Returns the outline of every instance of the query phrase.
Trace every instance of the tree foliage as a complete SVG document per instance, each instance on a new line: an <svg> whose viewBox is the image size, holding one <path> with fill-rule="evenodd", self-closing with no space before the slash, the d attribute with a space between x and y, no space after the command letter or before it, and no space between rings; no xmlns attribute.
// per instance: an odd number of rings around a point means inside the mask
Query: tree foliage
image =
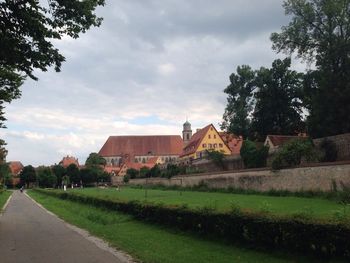
<svg viewBox="0 0 350 263"><path fill-rule="evenodd" d="M283 145L281 149L279 149L273 160L272 164L272 168L276 170L283 168L291 167L296 166L301 164L302 160L309 161L317 160L317 155L314 149L313 144L311 140L303 139L296 139L290 141Z"/></svg>
<svg viewBox="0 0 350 263"><path fill-rule="evenodd" d="M53 166L52 169L53 174L56 176L57 180L57 185L61 185L62 183L62 179L65 175L66 173L66 169L61 165L57 165L57 164Z"/></svg>
<svg viewBox="0 0 350 263"><path fill-rule="evenodd" d="M71 183L80 183L81 177L80 178L79 168L74 164L70 164L66 169L67 176L68 176Z"/></svg>
<svg viewBox="0 0 350 263"><path fill-rule="evenodd" d="M21 184L25 184L28 189L30 183L32 183L36 182L36 172L33 166L29 165L23 168L20 174L20 176Z"/></svg>
<svg viewBox="0 0 350 263"><path fill-rule="evenodd" d="M259 148L257 147L256 143L253 142L249 140L245 140L242 145L241 149L240 150L240 154L242 158L244 165L245 168L255 168L266 167L266 163L268 155L268 147L264 146L263 146Z"/></svg>
<svg viewBox="0 0 350 263"><path fill-rule="evenodd" d="M94 12L98 6L104 5L105 0L52 0L44 1L32 0L28 1L22 0L4 0L0 2L0 122L2 127L5 119L3 115L4 103L20 97L20 92L19 88L26 76L38 80L34 73L35 68L45 72L49 67L53 66L58 73L60 71L61 65L65 58L53 44L53 40L59 40L67 36L74 38L78 38L80 33L83 33L92 26L99 26L102 20Z"/></svg>
<svg viewBox="0 0 350 263"><path fill-rule="evenodd" d="M127 175L131 178L129 179L134 179L139 175L139 171L133 168L129 168L128 170L127 168L126 175Z"/></svg>
<svg viewBox="0 0 350 263"><path fill-rule="evenodd" d="M256 103L253 114L253 120L252 127L253 131L257 133L259 138L261 141L265 139L266 135L271 134L293 135L304 131L304 124L302 118L302 80L303 74L297 72L289 69L291 65L291 60L287 58L283 60L278 59L274 61L270 69L262 67L257 73L255 81L257 89L256 94L255 92Z"/></svg>
<svg viewBox="0 0 350 263"><path fill-rule="evenodd" d="M237 68L237 74L232 74L230 78L232 83L224 90L228 95L228 101L223 118L222 128L229 132L262 141L269 134L279 134L290 135L295 134L304 130L304 123L302 117L302 113L303 105L302 101L303 97L303 74L290 69L291 63L291 59L287 58L283 60L278 59L273 62L271 68L262 67L258 70L252 71L250 67L244 66Z"/></svg>
<svg viewBox="0 0 350 263"><path fill-rule="evenodd" d="M50 167L49 167L42 166L38 167L36 171L37 173L37 178L39 186L43 188L44 187L51 187L49 188L55 187L55 186L57 182L57 178L53 173Z"/></svg>
<svg viewBox="0 0 350 263"><path fill-rule="evenodd" d="M252 110L253 102L252 97L254 97L252 93L255 88L254 85L255 73L250 66L243 65L237 67L237 73L232 73L230 76L230 84L224 91L228 96L227 101L227 105L223 117L223 121L221 124L221 128L226 130L234 134L242 135L244 138L248 137L250 130L250 114Z"/></svg>
<svg viewBox="0 0 350 263"><path fill-rule="evenodd" d="M350 6L349 0L288 0L284 2L284 7L286 14L291 16L291 22L286 26L282 27L282 32L272 34L273 47L276 51L290 54L297 53L299 57L315 63L316 70L309 73L305 88L308 95L307 104L310 114L308 118L308 128L310 133L315 137L320 137L349 132L350 128L350 86Z"/></svg>
<svg viewBox="0 0 350 263"><path fill-rule="evenodd" d="M86 166L95 166L106 165L106 160L101 156L97 153L93 153L95 152L91 153L90 153L85 163Z"/></svg>

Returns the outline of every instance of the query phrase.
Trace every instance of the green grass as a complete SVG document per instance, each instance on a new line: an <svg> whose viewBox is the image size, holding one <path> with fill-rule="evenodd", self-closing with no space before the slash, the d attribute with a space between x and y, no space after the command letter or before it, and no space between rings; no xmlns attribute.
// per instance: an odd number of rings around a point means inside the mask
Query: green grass
<svg viewBox="0 0 350 263"><path fill-rule="evenodd" d="M0 213L2 209L8 199L12 193L13 192L7 191L1 191L0 194Z"/></svg>
<svg viewBox="0 0 350 263"><path fill-rule="evenodd" d="M202 263L225 262L257 262L261 263L288 262L320 262L319 260L315 261L299 257L294 257L290 255L275 254L247 249L208 240L202 240L198 237L185 233L172 231L165 228L150 224L139 222L128 215L117 212L112 212L81 204L48 196L37 192L29 191L29 195L40 203L49 210L56 214L61 218L70 223L87 230L94 235L103 238L113 246L127 252L135 258L144 262L179 263L198 262Z"/></svg>
<svg viewBox="0 0 350 263"><path fill-rule="evenodd" d="M247 210L268 212L279 215L293 215L302 214L317 218L330 219L340 214L345 214L346 217L350 217L350 205L345 206L334 201L318 198L285 197L281 197L257 195L250 195L212 192L207 192L185 191L181 192L173 190L165 190L147 189L147 201L166 204L177 205L186 205L191 208L195 208L210 207L222 211L229 210L234 206ZM86 195L111 199L128 200L146 200L145 193L145 189L140 189L125 187L118 191L114 188L104 189L92 188L69 190L74 192Z"/></svg>

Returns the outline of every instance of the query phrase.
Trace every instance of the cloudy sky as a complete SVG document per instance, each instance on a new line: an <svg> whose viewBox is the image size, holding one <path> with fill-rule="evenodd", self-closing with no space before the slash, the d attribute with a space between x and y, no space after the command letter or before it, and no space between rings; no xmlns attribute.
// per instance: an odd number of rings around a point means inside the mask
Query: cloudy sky
<svg viewBox="0 0 350 263"><path fill-rule="evenodd" d="M135 0L107 0L106 6L98 9L97 13L104 18L102 26L89 31L77 40L66 38L56 44L67 60L62 67L62 72L57 73L52 70L45 73L37 72L40 81L27 80L22 88L22 98L13 102L6 108L7 128L0 131L0 135L8 144L8 161L19 160L25 165L48 165L57 163L66 155L74 155L83 164L90 152L98 152L109 135L172 134L181 134L183 121L188 117L193 129L212 123L218 127L224 111L226 100L223 90L229 83L228 78L238 65L247 64L255 68L262 66L269 66L277 56L271 49L270 34L278 30L289 21L282 8L282 0Z"/></svg>

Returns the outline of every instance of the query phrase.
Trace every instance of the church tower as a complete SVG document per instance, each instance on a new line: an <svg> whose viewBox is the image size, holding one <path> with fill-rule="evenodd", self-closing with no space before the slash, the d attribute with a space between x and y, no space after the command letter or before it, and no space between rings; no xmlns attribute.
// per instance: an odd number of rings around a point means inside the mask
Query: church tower
<svg viewBox="0 0 350 263"><path fill-rule="evenodd" d="M183 132L182 130L183 137L182 135L183 139L184 145L185 147L191 139L192 135L191 125L188 121L187 119L186 121L183 125Z"/></svg>

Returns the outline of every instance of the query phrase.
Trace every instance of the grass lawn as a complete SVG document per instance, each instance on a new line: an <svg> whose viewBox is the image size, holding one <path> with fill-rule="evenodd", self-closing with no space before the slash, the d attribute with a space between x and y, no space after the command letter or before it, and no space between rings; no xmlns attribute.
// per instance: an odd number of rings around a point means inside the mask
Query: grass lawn
<svg viewBox="0 0 350 263"><path fill-rule="evenodd" d="M322 218L327 219L345 211L346 215L350 217L350 206L345 206L330 200L315 198L285 197L280 197L257 195L251 195L224 193L208 192L182 191L181 196L179 191L171 190L163 190L147 189L147 201L166 204L187 205L191 208L209 207L217 209L222 211L231 209L233 204L242 208L255 211L265 211L280 215L287 215L305 213L311 217ZM105 189L95 188L91 188L68 190L81 194L112 199L127 200L146 200L144 189L138 189L125 187L118 191L114 188Z"/></svg>
<svg viewBox="0 0 350 263"><path fill-rule="evenodd" d="M137 221L128 215L117 212L112 212L81 204L48 196L37 192L28 191L29 195L40 203L49 210L56 214L61 218L70 223L87 230L92 234L102 238L107 241L113 246L127 252L135 258L144 262L179 263L198 262L202 263L225 262L257 262L261 263L286 262L321 262L308 259L280 254L273 254L236 247L208 240L202 240L198 237L180 232L175 232L162 227ZM94 193L91 189L84 191Z"/></svg>
<svg viewBox="0 0 350 263"><path fill-rule="evenodd" d="M11 191L1 191L0 194L0 213L2 209L8 199L12 193Z"/></svg>

